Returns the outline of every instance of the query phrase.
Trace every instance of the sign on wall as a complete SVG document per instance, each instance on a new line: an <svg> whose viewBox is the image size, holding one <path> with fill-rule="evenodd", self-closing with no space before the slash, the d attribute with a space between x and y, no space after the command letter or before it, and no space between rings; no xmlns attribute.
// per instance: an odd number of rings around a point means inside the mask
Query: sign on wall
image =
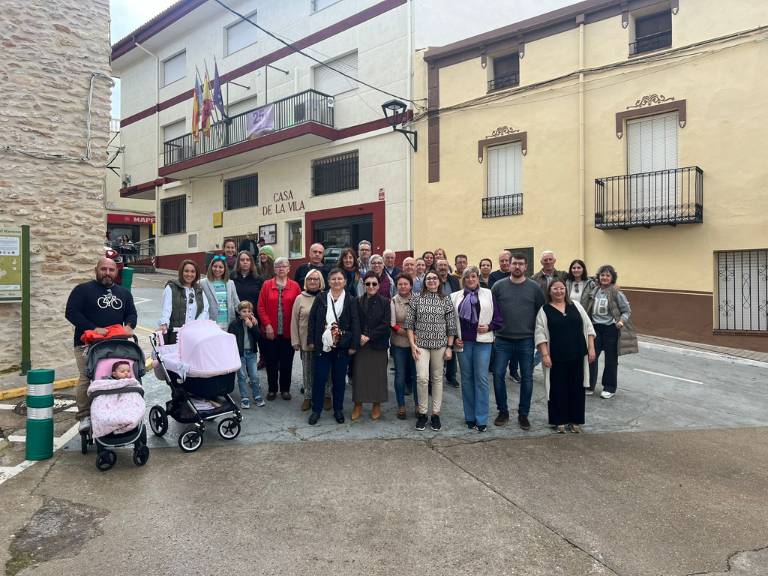
<svg viewBox="0 0 768 576"><path fill-rule="evenodd" d="M271 245L276 244L277 242L276 234L277 230L277 224L269 224L267 225L259 225L259 237L264 239L266 244Z"/></svg>
<svg viewBox="0 0 768 576"><path fill-rule="evenodd" d="M21 228L13 227L0 227L0 302L21 302L22 296L22 266L21 243Z"/></svg>

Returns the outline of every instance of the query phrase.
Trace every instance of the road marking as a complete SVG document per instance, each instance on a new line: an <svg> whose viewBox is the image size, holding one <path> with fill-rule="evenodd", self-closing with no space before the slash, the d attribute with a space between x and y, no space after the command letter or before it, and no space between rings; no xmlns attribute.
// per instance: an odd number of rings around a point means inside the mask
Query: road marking
<svg viewBox="0 0 768 576"><path fill-rule="evenodd" d="M134 298L134 305L138 305L143 304L147 302L151 302L153 300L146 298Z"/></svg>
<svg viewBox="0 0 768 576"><path fill-rule="evenodd" d="M703 384L703 382L679 377L661 373L646 370L635 368L633 370L644 373L654 375L686 382L697 384Z"/></svg>
<svg viewBox="0 0 768 576"><path fill-rule="evenodd" d="M739 357L724 353L697 349L685 348L669 344L661 344L653 342L639 342L640 348L656 349L661 351L672 352L687 356L701 357L716 360L729 362L735 364L744 365L763 368L768 367L768 363L746 358Z"/></svg>
<svg viewBox="0 0 768 576"><path fill-rule="evenodd" d="M139 325L137 325L135 329L138 330L148 333L153 334L157 330L153 330Z"/></svg>
<svg viewBox="0 0 768 576"><path fill-rule="evenodd" d="M11 405L12 404L0 404L0 410L13 410L16 406L15 404Z"/></svg>
<svg viewBox="0 0 768 576"><path fill-rule="evenodd" d="M37 461L25 460L18 465L11 467L0 467L0 485L6 481L16 476L37 462ZM54 443L53 448L54 452L60 449L64 446L79 434L79 424L76 423L62 435L54 439ZM26 442L26 436L10 436L7 441L14 442Z"/></svg>

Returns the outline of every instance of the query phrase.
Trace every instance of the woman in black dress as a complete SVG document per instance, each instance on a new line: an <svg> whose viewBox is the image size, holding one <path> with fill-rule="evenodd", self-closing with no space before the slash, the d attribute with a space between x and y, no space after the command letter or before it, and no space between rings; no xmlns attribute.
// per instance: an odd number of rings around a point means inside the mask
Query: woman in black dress
<svg viewBox="0 0 768 576"><path fill-rule="evenodd" d="M595 360L594 338L595 331L585 311L580 304L570 300L564 281L556 279L549 286L546 297L547 303L540 309L536 319L535 340L542 358L548 401L548 410L549 422L557 433L565 433L567 424L573 433L579 433L585 420L585 389L589 382L588 364Z"/></svg>

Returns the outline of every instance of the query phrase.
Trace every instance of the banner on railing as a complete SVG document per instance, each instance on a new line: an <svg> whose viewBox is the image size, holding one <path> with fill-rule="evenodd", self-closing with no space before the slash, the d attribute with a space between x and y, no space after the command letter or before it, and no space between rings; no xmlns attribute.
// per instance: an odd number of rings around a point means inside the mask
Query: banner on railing
<svg viewBox="0 0 768 576"><path fill-rule="evenodd" d="M274 104L269 104L256 109L247 114L247 138L249 139L274 131Z"/></svg>

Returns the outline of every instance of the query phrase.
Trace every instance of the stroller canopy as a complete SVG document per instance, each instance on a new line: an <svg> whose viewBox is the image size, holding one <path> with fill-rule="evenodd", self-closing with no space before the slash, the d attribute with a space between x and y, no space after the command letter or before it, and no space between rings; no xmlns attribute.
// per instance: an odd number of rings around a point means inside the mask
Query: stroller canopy
<svg viewBox="0 0 768 576"><path fill-rule="evenodd" d="M178 353L180 361L189 366L188 376L207 377L230 373L238 370L241 364L239 352L235 335L223 331L213 320L196 320L187 322L178 332Z"/></svg>

